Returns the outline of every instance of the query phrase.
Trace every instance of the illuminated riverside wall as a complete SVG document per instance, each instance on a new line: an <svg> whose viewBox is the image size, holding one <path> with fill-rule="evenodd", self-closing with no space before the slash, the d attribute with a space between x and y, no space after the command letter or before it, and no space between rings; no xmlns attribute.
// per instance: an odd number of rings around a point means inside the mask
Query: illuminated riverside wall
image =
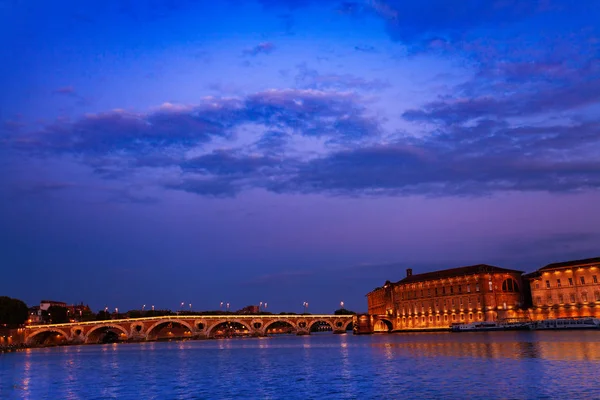
<svg viewBox="0 0 600 400"><path fill-rule="evenodd" d="M367 294L370 332L401 330L425 330L448 329L452 324L505 319L526 319L537 320L568 317L600 317L600 257L548 265L531 274L523 275L521 271L511 270L483 264L413 275L409 268L405 278L395 283L389 282Z"/></svg>

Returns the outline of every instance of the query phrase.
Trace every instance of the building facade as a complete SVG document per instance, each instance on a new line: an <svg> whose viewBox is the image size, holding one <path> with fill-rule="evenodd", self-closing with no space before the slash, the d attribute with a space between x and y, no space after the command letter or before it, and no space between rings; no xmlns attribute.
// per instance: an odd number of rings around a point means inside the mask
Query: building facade
<svg viewBox="0 0 600 400"><path fill-rule="evenodd" d="M593 317L600 318L600 257L594 258L549 264L535 272L526 276L529 281L531 289L532 306L530 310L530 317L534 320L574 317Z"/></svg>
<svg viewBox="0 0 600 400"><path fill-rule="evenodd" d="M453 324L480 321L495 321L499 319L522 317L524 304L522 272L483 264L475 265L413 275L412 270L408 268L406 277L395 283L386 282L384 286L376 289L368 294L369 313L379 321L373 321L374 331L382 330L386 325L389 330L423 330L446 329Z"/></svg>

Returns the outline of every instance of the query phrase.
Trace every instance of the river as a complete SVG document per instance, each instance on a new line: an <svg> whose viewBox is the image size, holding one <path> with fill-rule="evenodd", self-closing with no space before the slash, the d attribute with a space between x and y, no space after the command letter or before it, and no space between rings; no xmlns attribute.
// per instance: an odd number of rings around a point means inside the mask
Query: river
<svg viewBox="0 0 600 400"><path fill-rule="evenodd" d="M322 333L305 336L287 336L260 338L75 346L35 349L0 355L0 399L167 399L276 398L329 399L399 399L403 398L460 399L530 399L547 398L600 399L600 331L534 331L528 332L423 333L386 334L359 336Z"/></svg>

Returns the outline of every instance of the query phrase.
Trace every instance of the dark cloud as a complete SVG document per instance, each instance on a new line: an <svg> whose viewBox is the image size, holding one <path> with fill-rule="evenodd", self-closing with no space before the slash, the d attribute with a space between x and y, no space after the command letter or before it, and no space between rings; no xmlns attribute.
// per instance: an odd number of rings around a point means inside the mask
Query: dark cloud
<svg viewBox="0 0 600 400"><path fill-rule="evenodd" d="M263 42L249 49L246 49L244 52L245 55L254 56L256 56L260 54L269 54L274 51L275 47L273 43L271 42Z"/></svg>
<svg viewBox="0 0 600 400"><path fill-rule="evenodd" d="M377 50L374 46L368 45L358 45L354 47L354 49L355 51L367 53L376 53L377 51Z"/></svg>

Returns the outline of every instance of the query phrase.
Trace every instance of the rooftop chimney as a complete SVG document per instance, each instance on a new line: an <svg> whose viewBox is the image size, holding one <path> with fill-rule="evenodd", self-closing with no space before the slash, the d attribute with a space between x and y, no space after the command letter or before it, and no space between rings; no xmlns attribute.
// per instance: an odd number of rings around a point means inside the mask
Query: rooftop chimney
<svg viewBox="0 0 600 400"><path fill-rule="evenodd" d="M410 268L406 270L406 276L408 277L412 276L412 274L413 270Z"/></svg>

